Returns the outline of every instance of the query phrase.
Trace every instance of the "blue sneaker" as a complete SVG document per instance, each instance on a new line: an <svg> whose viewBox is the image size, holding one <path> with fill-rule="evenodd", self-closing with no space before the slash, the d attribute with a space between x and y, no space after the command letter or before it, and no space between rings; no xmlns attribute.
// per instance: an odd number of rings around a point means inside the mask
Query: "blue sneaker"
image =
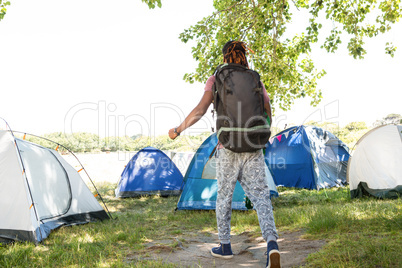
<svg viewBox="0 0 402 268"><path fill-rule="evenodd" d="M281 267L280 262L280 254L277 242L275 241L269 241L268 245L267 246L267 263L266 268L279 268Z"/></svg>
<svg viewBox="0 0 402 268"><path fill-rule="evenodd" d="M230 243L228 244L220 244L219 247L215 247L211 249L211 252L212 256L226 259L230 259L233 258L233 254L231 249L231 245Z"/></svg>

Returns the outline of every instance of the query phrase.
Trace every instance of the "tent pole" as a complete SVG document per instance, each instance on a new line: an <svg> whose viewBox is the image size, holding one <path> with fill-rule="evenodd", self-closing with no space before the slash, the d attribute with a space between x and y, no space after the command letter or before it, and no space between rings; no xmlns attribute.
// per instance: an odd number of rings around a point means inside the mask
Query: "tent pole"
<svg viewBox="0 0 402 268"><path fill-rule="evenodd" d="M78 162L81 167L85 172L96 191L101 200L105 207L108 214L111 219L114 219L111 214L106 205L102 197L94 183L87 172L82 164L79 160L78 158L73 152L63 145L51 140L44 137L39 136L32 134L24 132L17 131L13 131L17 133L21 133L27 134L31 136L43 139L53 143L64 148L65 149L72 155L74 156L74 157ZM9 130L13 133L11 130L11 129ZM13 135L14 137L14 134Z"/></svg>
<svg viewBox="0 0 402 268"><path fill-rule="evenodd" d="M24 164L21 156L20 151L17 144L15 140L15 137L12 131L11 131L17 151L20 161L22 167L23 173L28 190L30 198L31 198L31 205L34 210L35 215L38 225L40 237L40 240L43 241L43 237L41 231L41 224L33 198L30 186L29 187L28 179L26 175L26 172ZM37 241L35 239L35 245L37 245Z"/></svg>
<svg viewBox="0 0 402 268"><path fill-rule="evenodd" d="M15 136L13 131L6 120L4 118L0 117L5 123L12 136L14 140L15 147L18 154L18 156L20 160L22 170L25 180L31 200L31 206L33 207L36 219L38 223L38 225L40 236L41 242L43 239L43 237L41 231L41 224L32 195L32 194L28 181L28 177L27 179L25 168L17 143L15 139ZM38 243L36 240L34 242L36 246Z"/></svg>

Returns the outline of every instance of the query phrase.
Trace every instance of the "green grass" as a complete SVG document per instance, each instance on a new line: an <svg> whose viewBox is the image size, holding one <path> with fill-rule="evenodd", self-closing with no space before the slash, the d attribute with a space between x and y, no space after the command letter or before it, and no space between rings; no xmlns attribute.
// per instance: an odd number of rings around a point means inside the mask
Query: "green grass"
<svg viewBox="0 0 402 268"><path fill-rule="evenodd" d="M274 200L276 225L279 230L290 230L301 229L306 231L305 237L311 239L322 239L328 242L319 252L309 255L307 267L399 267L402 256L402 200L381 200L373 198L350 199L348 188L339 188L323 191L317 191L282 189L280 197Z"/></svg>
<svg viewBox="0 0 402 268"><path fill-rule="evenodd" d="M179 241L183 243L200 234L207 235L216 231L215 211L174 211L178 197L149 197L118 199L114 197L114 184L103 184L98 187L109 209L115 219L71 227L63 227L52 232L49 237L37 246L31 243L17 243L0 246L0 267L181 267L164 263L163 260L148 260L150 252L146 250L148 243L159 241L177 241L160 245L165 248L178 249ZM280 188L280 197L273 199L274 212L277 229L281 232L301 230L305 233L304 238L325 240L326 244L321 250L310 255L307 260L307 267L398 267L402 258L402 200L379 200L374 198L350 199L348 188L342 188L323 191L314 191ZM232 234L248 232L255 236L261 236L256 211L234 211L232 218Z"/></svg>

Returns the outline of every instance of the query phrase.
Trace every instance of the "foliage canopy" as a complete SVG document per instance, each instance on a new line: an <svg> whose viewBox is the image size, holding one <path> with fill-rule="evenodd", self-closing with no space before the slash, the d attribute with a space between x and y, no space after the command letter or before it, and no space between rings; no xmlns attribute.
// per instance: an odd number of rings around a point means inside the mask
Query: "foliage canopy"
<svg viewBox="0 0 402 268"><path fill-rule="evenodd" d="M288 110L296 98L311 97L311 105L317 105L322 97L321 92L317 87L317 80L325 75L325 71L316 69L313 62L309 56L313 44L319 42L319 33L324 36L321 48L333 53L338 49L342 39L348 39L347 49L352 57L360 59L367 53L363 46L365 39L377 36L390 30L392 24L399 21L402 13L401 0L378 2L374 0L354 0L350 1L328 0L319 0L310 2L305 0L290 1L286 0L214 0L215 12L184 31L179 37L185 43L191 40L195 41L195 45L192 49L193 56L198 62L198 66L194 72L185 74L184 79L191 83L195 81L204 82L222 61L221 48L229 40L240 40L246 42L256 52L250 57L253 68L259 72L272 101L283 110ZM305 30L292 36L287 30L294 21L294 16L308 16ZM391 43L387 43L385 50L387 54L393 56L396 49ZM333 25L329 32L324 31L329 25ZM327 27L323 27L322 22L326 22Z"/></svg>
<svg viewBox="0 0 402 268"><path fill-rule="evenodd" d="M3 19L7 11L6 6L10 5L10 1L8 1L0 0L0 22Z"/></svg>

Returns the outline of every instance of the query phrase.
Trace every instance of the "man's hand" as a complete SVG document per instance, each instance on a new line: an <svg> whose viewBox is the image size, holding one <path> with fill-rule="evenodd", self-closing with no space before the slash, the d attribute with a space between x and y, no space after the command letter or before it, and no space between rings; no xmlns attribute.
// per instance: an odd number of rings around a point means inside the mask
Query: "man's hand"
<svg viewBox="0 0 402 268"><path fill-rule="evenodd" d="M169 137L173 140L178 137L178 133L175 133L175 128L171 128L173 129L170 129L168 133Z"/></svg>

